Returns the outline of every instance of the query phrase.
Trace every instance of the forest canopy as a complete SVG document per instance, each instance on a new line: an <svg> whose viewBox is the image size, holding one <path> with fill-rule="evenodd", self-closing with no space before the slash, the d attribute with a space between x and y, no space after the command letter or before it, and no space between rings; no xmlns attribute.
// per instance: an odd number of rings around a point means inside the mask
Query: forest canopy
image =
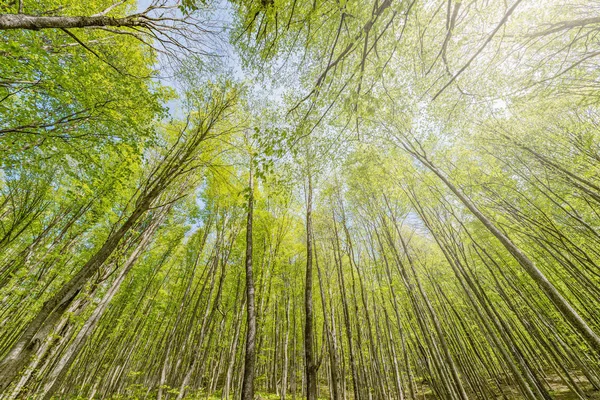
<svg viewBox="0 0 600 400"><path fill-rule="evenodd" d="M0 399L371 399L600 399L600 3L596 0L309 0L0 0Z"/></svg>

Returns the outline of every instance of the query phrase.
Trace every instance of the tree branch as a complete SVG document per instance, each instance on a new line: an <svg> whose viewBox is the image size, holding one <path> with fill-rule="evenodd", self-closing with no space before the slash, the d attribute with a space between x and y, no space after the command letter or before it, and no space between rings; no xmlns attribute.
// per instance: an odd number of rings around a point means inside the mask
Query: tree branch
<svg viewBox="0 0 600 400"><path fill-rule="evenodd" d="M141 15L133 15L120 18L108 17L103 15L89 16L37 16L25 14L0 14L0 30L10 30L21 29L34 30L58 28L61 29L95 27L148 27L148 23L146 18L142 18Z"/></svg>

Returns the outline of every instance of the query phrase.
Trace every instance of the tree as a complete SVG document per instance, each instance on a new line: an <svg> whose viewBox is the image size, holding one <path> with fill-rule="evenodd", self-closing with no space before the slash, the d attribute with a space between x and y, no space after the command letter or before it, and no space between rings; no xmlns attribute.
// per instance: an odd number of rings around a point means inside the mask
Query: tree
<svg viewBox="0 0 600 400"><path fill-rule="evenodd" d="M244 400L254 400L254 385L255 363L256 356L255 352L256 342L256 324L255 293L252 264L253 258L252 254L253 250L253 241L252 239L253 231L252 227L253 221L254 184L253 165L254 160L250 156L249 178L247 190L247 210L245 267L246 279L246 305L247 315L246 342L244 362L244 373L243 377L241 398Z"/></svg>

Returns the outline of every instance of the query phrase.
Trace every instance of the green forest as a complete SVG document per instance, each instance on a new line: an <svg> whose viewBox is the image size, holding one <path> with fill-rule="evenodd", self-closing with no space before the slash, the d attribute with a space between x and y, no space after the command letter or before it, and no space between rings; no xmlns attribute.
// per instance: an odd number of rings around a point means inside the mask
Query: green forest
<svg viewBox="0 0 600 400"><path fill-rule="evenodd" d="M600 0L0 0L0 399L337 400L600 399Z"/></svg>

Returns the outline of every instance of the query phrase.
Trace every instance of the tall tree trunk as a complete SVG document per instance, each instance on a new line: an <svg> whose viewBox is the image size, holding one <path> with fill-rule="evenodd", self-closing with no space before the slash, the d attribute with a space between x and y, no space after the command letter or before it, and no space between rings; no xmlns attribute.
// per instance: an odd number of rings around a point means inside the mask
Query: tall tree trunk
<svg viewBox="0 0 600 400"><path fill-rule="evenodd" d="M304 307L305 305L305 335L304 339L305 355L306 394L308 400L317 400L317 366L315 362L313 345L314 341L313 320L313 300L312 296L313 266L313 258L312 215L312 178L309 172L308 179L306 222L306 234L307 242L305 292Z"/></svg>
<svg viewBox="0 0 600 400"><path fill-rule="evenodd" d="M254 394L254 379L255 367L256 324L255 293L252 265L252 257L253 201L254 188L253 183L253 175L252 166L250 166L250 173L248 191L246 238L246 256L245 260L246 282L247 320L245 355L244 371L241 396L242 400L253 400Z"/></svg>
<svg viewBox="0 0 600 400"><path fill-rule="evenodd" d="M287 387L288 383L288 362L289 358L288 353L289 342L290 322L290 300L289 293L286 297L285 320L285 333L283 347L283 358L281 386L281 400L286 400ZM286 287L288 286L287 280L285 283Z"/></svg>

